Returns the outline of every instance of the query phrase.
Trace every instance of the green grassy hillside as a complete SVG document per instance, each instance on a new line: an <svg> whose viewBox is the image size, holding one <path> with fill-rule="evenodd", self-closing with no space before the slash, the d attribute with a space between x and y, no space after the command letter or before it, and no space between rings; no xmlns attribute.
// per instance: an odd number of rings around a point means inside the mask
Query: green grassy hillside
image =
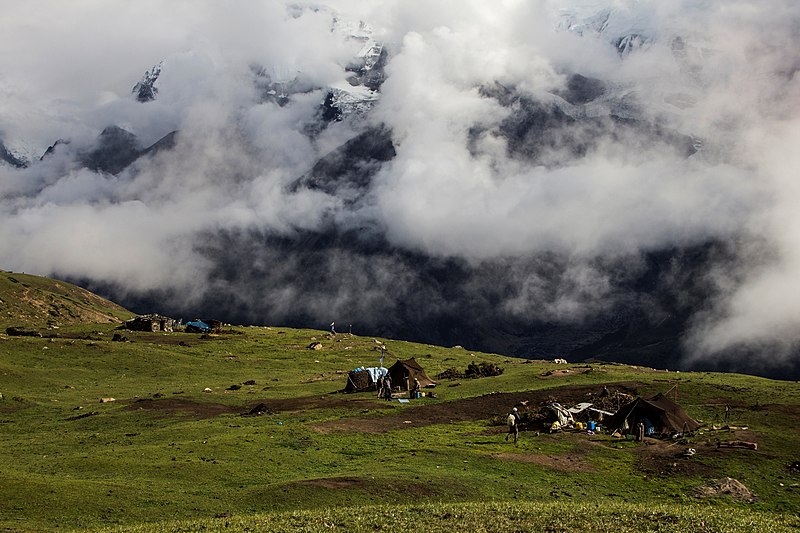
<svg viewBox="0 0 800 533"><path fill-rule="evenodd" d="M383 339L274 327L228 327L219 335L125 332L126 342L112 342L115 323L62 325L60 338L0 337L0 529L19 531L73 530L156 531L238 530L449 531L456 529L482 531L792 531L800 527L800 474L797 469L800 416L800 384L738 375L669 372L621 365L559 365ZM639 443L600 433L572 432L549 434L533 423L524 429L517 447L506 441L502 418L512 405L526 401L531 414L545 398L571 405L580 401L595 401L604 384L613 392L647 395L666 391L706 426L694 436L682 440ZM431 377L450 368L464 369L470 362L492 362L504 368L500 376L477 379L442 379L435 390L437 397L401 403L378 400L373 392L342 394L348 369L377 365L381 343L387 344L387 367L398 358L416 357ZM737 479L748 491L702 497L699 489L725 477ZM718 448L716 443L738 440L756 442L759 449ZM307 348L313 341L322 343L321 351ZM690 446L698 453L684 456Z"/></svg>
<svg viewBox="0 0 800 533"><path fill-rule="evenodd" d="M18 327L34 329L51 329L66 325L118 322L133 316L130 312L115 304L73 284L28 274L0 271L0 331L4 331L8 327Z"/></svg>

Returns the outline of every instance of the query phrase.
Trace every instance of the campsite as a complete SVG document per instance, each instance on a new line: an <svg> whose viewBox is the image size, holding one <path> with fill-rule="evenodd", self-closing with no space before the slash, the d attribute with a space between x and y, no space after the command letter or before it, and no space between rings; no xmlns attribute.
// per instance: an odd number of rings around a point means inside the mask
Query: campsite
<svg viewBox="0 0 800 533"><path fill-rule="evenodd" d="M546 359L515 359L453 347L432 346L355 334L265 326L226 325L217 333L120 330L133 314L106 305L105 320L69 319L100 311L97 302L77 291L64 300L61 317L45 312L39 320L34 309L0 320L0 465L6 481L0 486L0 527L14 531L81 530L146 531L245 530L330 530L365 531L419 528L422 515L426 531L476 530L687 531L795 530L800 524L800 469L796 443L800 425L800 384L741 375L675 371L606 363L564 363ZM345 392L351 371L374 367L390 369L397 364L392 399L378 398L374 388ZM523 420L518 444L505 442L507 413L518 405ZM39 289L53 295L61 291L35 277L13 275L31 294ZM573 423L552 432L552 404L572 412ZM427 395L412 399L402 382L417 375ZM597 412L614 413L627 421L628 430L613 434L613 416L600 421ZM643 415L654 428L638 440L633 431ZM14 325L42 335L16 336L4 332ZM672 404L700 426L684 431L685 420ZM488 368L487 375L465 369Z"/></svg>

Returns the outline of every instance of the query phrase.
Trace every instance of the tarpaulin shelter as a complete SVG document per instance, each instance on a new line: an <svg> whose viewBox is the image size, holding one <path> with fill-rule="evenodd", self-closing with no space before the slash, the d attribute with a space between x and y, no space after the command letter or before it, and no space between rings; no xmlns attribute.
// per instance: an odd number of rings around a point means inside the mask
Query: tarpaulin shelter
<svg viewBox="0 0 800 533"><path fill-rule="evenodd" d="M367 368L358 368L348 372L346 385L344 391L347 392L357 392L373 390L377 390L377 381L379 377L385 376L388 372L387 368L379 367L369 367Z"/></svg>
<svg viewBox="0 0 800 533"><path fill-rule="evenodd" d="M189 333L207 333L211 331L211 326L203 321L199 320L195 320L191 321L188 321L185 326L185 331Z"/></svg>
<svg viewBox="0 0 800 533"><path fill-rule="evenodd" d="M609 430L634 431L639 423L644 423L645 435L665 435L677 433L693 432L702 425L692 418L677 404L660 393L650 399L638 398L623 406L611 417L606 420L605 425Z"/></svg>
<svg viewBox="0 0 800 533"><path fill-rule="evenodd" d="M427 376L424 370L414 358L404 360L399 360L389 368L389 374L391 378L393 387L398 387L402 390L408 390L415 377L419 382L421 387L433 387L437 384Z"/></svg>

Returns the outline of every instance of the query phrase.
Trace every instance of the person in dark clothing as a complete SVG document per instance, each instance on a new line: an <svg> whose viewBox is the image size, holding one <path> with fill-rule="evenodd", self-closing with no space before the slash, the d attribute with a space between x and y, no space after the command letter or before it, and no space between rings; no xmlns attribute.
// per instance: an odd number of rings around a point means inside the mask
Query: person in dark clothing
<svg viewBox="0 0 800 533"><path fill-rule="evenodd" d="M391 400L392 396L392 382L391 378L388 374L384 379L384 396L386 400Z"/></svg>

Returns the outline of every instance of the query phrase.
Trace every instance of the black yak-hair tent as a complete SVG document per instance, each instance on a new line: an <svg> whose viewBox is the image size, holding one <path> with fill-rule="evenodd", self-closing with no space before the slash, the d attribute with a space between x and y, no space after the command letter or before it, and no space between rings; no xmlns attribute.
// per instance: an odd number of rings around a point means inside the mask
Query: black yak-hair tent
<svg viewBox="0 0 800 533"><path fill-rule="evenodd" d="M692 418L676 403L660 393L650 399L638 398L623 406L611 417L606 420L605 425L609 430L634 431L640 422L644 424L646 435L664 435L678 433L693 432L702 425Z"/></svg>
<svg viewBox="0 0 800 533"><path fill-rule="evenodd" d="M389 368L389 374L391 378L393 387L400 387L401 390L408 390L410 385L415 378L419 381L421 387L431 387L437 384L427 376L423 368L418 364L414 358L404 360L399 360Z"/></svg>

